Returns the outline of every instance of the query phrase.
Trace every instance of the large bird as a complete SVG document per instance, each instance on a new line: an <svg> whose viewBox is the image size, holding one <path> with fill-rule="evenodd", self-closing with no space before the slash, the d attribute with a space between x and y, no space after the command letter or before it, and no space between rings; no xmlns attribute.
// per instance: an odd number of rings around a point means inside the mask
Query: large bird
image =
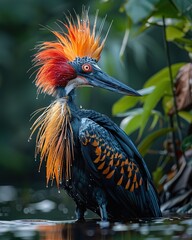
<svg viewBox="0 0 192 240"><path fill-rule="evenodd" d="M36 120L32 127L32 134L38 129L36 140L36 155L40 155L40 166L43 161L46 161L46 171L47 185L50 181L56 181L58 188L64 188L76 203L76 214L78 220L83 220L86 209L89 209L98 214L103 221L127 221L128 219L161 217L161 212L159 206L158 196L154 187L150 174L144 161L137 149L130 139L117 125L106 116L92 110L86 110L78 108L74 102L74 92L77 87L88 86L99 87L123 94L128 95L139 95L136 91L103 72L97 64L106 40L106 36L101 42L100 32L96 31L97 13L92 29L88 16L88 11L84 9L81 17L77 15L76 23L70 16L64 24L66 31L61 33L56 31L51 31L56 37L56 41L52 42L44 42L39 46L39 50L35 56L34 61L38 69L35 81L38 91L52 95L56 98L43 112Z"/></svg>

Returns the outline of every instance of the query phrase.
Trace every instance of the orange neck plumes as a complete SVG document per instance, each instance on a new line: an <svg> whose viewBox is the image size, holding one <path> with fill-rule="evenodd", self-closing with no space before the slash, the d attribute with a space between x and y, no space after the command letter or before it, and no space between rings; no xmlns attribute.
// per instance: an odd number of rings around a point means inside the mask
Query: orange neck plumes
<svg viewBox="0 0 192 240"><path fill-rule="evenodd" d="M39 129L36 141L36 155L40 153L40 162L41 160L40 167L43 160L47 161L46 162L46 169L47 185L50 180L56 180L58 188L63 179L66 181L71 178L71 167L73 159L73 134L70 122L71 115L67 104L67 100L62 99L54 102L44 110L44 111L37 119L32 126L32 135L37 128Z"/></svg>

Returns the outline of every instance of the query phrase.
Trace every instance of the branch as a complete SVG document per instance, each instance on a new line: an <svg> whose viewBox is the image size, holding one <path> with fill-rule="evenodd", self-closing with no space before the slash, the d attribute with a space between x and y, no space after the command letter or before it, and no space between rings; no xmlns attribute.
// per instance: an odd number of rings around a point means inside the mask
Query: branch
<svg viewBox="0 0 192 240"><path fill-rule="evenodd" d="M181 126L179 117L178 112L176 100L176 96L175 92L174 81L171 66L170 54L169 49L166 33L166 26L165 19L163 16L163 31L164 41L165 49L167 57L167 63L169 71L169 77L170 77L172 93L173 97L173 101L175 112L176 121L178 132L178 136L181 143L183 138L182 136L181 127ZM172 135L172 139L174 151L175 160L176 162L177 170L179 170L179 165L177 152L177 148L175 132L173 130ZM170 116L170 124L173 129L174 127L174 125L173 116Z"/></svg>

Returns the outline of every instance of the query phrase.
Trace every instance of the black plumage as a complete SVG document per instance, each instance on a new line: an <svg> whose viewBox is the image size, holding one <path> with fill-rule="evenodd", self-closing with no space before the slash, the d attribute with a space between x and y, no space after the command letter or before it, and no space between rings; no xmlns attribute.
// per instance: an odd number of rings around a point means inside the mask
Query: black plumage
<svg viewBox="0 0 192 240"><path fill-rule="evenodd" d="M103 220L116 220L121 221L136 218L144 218L157 217L161 216L159 204L158 196L152 182L150 174L144 161L135 146L127 135L113 122L106 116L95 111L79 109L75 106L70 97L68 100L71 111L71 124L74 135L74 159L72 167L72 175L70 181L64 182L64 186L68 193L73 198L77 205L77 219L83 219L85 209L89 209L100 215Z"/></svg>

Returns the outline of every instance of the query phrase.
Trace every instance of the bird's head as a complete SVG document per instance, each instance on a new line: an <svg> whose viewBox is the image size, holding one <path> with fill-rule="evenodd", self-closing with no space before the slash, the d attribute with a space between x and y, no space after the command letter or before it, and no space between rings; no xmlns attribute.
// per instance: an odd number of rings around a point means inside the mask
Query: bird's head
<svg viewBox="0 0 192 240"><path fill-rule="evenodd" d="M100 34L97 34L96 30L97 14L96 15L94 25L91 29L87 10L83 10L81 19L77 14L77 22L75 25L73 19L67 19L67 23L64 24L66 32L61 34L61 33L54 31L51 32L57 37L57 41L53 42L45 42L39 45L39 50L34 59L35 65L39 67L35 81L39 91L52 95L61 95L66 96L74 89L81 86L92 86L99 87L127 95L140 95L135 90L120 82L102 71L97 64L98 62L106 40L107 35L101 42Z"/></svg>

